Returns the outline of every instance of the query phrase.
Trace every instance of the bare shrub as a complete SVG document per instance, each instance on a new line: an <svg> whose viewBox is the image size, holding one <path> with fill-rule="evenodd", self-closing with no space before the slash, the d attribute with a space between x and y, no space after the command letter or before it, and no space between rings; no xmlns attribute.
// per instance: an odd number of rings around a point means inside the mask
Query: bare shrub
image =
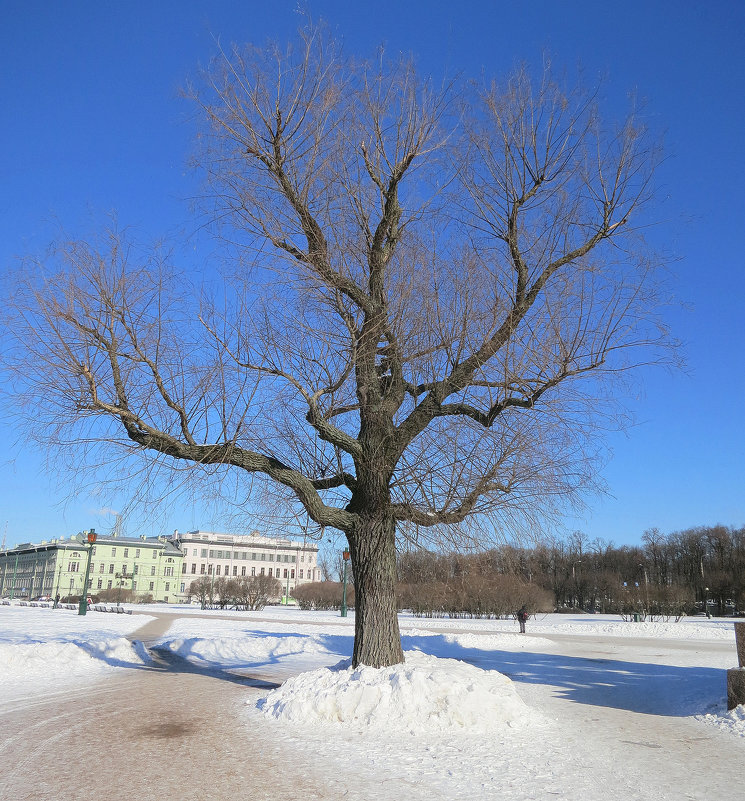
<svg viewBox="0 0 745 801"><path fill-rule="evenodd" d="M325 581L300 585L291 590L291 595L297 602L302 610L336 610L342 608L343 586L340 582ZM347 593L346 598L348 607L353 609L355 599L353 586L347 584Z"/></svg>

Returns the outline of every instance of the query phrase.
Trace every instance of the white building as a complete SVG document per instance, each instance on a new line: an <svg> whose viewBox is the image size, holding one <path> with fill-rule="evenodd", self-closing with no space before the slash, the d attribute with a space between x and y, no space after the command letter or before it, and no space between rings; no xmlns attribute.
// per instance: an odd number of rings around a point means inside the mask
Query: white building
<svg viewBox="0 0 745 801"><path fill-rule="evenodd" d="M180 595L190 595L189 588L191 582L205 575L236 577L244 576L269 575L280 580L285 594L289 595L294 587L301 584L320 580L321 576L317 563L318 544L264 536L257 532L247 535L239 535L198 530L184 533L175 532L171 541L180 549L183 555Z"/></svg>

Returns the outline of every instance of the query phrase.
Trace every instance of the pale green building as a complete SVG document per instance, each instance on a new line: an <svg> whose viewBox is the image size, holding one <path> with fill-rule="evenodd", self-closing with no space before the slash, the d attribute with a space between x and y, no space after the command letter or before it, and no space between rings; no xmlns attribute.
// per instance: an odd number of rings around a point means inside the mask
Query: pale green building
<svg viewBox="0 0 745 801"><path fill-rule="evenodd" d="M0 552L0 597L32 599L42 596L54 597L82 596L88 550L92 547L88 594L94 596L104 590L110 590L120 587L132 591L136 599L178 603L186 598L181 582L183 553L165 537L131 537L99 535L94 545L72 539L60 538L35 544L27 543Z"/></svg>

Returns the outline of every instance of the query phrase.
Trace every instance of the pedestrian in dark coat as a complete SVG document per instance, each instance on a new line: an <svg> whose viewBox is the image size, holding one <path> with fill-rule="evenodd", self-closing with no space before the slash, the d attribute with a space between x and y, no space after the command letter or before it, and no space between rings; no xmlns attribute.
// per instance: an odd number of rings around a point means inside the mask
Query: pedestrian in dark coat
<svg viewBox="0 0 745 801"><path fill-rule="evenodd" d="M520 633L526 633L526 622L529 616L526 605L523 605L517 613L517 617L520 627Z"/></svg>

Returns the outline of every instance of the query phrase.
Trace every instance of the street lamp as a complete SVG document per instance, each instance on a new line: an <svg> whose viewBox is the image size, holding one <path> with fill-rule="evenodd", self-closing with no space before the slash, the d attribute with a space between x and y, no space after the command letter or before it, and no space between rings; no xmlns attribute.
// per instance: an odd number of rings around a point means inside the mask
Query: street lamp
<svg viewBox="0 0 745 801"><path fill-rule="evenodd" d="M573 607L577 607L578 595L578 588L575 575L575 565L580 564L582 560L576 560L572 562L572 581L574 586L573 589L573 594L572 603Z"/></svg>
<svg viewBox="0 0 745 801"><path fill-rule="evenodd" d="M63 564L64 558L63 553L60 549L59 554L59 568L57 572L57 578L56 587L54 591L54 601L53 608L57 609L59 598L59 587L61 575Z"/></svg>
<svg viewBox="0 0 745 801"><path fill-rule="evenodd" d="M91 561L93 546L98 536L93 528L87 532L86 539L89 544L85 575L83 585L83 589L80 600L78 614L85 616L87 611L87 595L89 578ZM83 540L83 534L77 535L82 543Z"/></svg>
<svg viewBox="0 0 745 801"><path fill-rule="evenodd" d="M341 610L341 617L347 617L347 602L346 598L347 582L347 563L350 558L350 553L348 550L344 550L343 555L343 592Z"/></svg>
<svg viewBox="0 0 745 801"><path fill-rule="evenodd" d="M117 573L116 578L118 581L118 589L117 608L121 603L121 590L124 582L131 578L133 579L134 574L128 574L125 572L123 573Z"/></svg>

